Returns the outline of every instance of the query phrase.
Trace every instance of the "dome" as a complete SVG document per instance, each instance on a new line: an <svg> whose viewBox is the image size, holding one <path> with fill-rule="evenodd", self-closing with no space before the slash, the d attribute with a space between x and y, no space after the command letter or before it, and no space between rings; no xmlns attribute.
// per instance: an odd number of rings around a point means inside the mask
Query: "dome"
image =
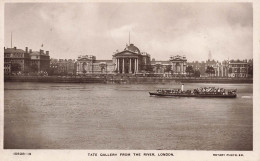
<svg viewBox="0 0 260 161"><path fill-rule="evenodd" d="M135 44L130 44L128 47L128 44L124 50L128 50L133 52L138 53L140 54L140 50L135 46L133 45Z"/></svg>

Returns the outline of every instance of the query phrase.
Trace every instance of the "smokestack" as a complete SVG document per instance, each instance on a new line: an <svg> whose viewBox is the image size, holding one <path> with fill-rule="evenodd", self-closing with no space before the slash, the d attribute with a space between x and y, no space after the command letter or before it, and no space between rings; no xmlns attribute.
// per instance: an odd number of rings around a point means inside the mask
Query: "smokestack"
<svg viewBox="0 0 260 161"><path fill-rule="evenodd" d="M25 48L26 53L28 53L28 47Z"/></svg>
<svg viewBox="0 0 260 161"><path fill-rule="evenodd" d="M32 49L30 49L29 52L32 53Z"/></svg>

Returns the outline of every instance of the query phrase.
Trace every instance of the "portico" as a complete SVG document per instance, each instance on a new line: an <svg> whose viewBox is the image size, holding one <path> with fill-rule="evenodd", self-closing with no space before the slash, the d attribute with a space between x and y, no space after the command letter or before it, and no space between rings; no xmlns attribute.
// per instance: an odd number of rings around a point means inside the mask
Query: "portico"
<svg viewBox="0 0 260 161"><path fill-rule="evenodd" d="M115 60L115 70L117 73L128 74L138 73L140 70L140 66L142 58L142 54L141 54L139 49L135 46L132 44L128 45L130 46L127 45L125 49L121 52L118 52L115 54L113 56Z"/></svg>
<svg viewBox="0 0 260 161"><path fill-rule="evenodd" d="M139 68L138 70L139 63L138 56L131 55L127 55L121 54L123 55L118 55L116 58L116 71L119 73L138 73Z"/></svg>

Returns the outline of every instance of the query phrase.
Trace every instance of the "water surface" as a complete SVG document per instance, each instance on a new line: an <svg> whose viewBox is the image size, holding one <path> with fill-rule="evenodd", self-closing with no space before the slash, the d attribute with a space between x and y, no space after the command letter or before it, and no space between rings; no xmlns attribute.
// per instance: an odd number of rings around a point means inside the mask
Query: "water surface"
<svg viewBox="0 0 260 161"><path fill-rule="evenodd" d="M185 89L191 89L204 86L211 86L220 87L238 90L238 97L234 99L212 98L168 98L150 97L148 92L161 88L179 88L180 85L167 84L161 85L156 84L134 85L126 84L122 85L94 84L69 84L47 83L11 82L5 82L4 99L4 148L11 149L80 149L141 149L154 150L158 149L173 150L253 150L253 109L252 96L253 88L252 84L202 84L196 83L185 84Z"/></svg>

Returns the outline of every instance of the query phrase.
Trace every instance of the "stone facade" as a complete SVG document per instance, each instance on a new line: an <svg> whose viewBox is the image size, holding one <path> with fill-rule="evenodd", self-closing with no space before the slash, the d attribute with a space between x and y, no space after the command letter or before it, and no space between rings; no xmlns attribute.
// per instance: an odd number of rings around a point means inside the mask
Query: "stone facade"
<svg viewBox="0 0 260 161"><path fill-rule="evenodd" d="M45 51L40 49L40 51L30 51L30 66L34 66L35 64L37 67L37 71L35 72L47 72L49 70L50 66L50 60L49 51L46 51L46 53L43 52Z"/></svg>
<svg viewBox="0 0 260 161"><path fill-rule="evenodd" d="M37 66L37 70L36 72L44 71L45 72L49 69L50 65L50 60L49 51L45 51L47 52L45 54L43 50L37 51L32 51L31 48L29 52L27 47L24 49L26 50L18 49L15 47L13 48L4 48L4 61L6 69L6 72L10 72L9 75L11 72L12 64L16 64L15 63L19 64L21 68L20 71L21 73L25 73L34 72L32 65L33 67L33 65ZM7 69L8 67L8 71ZM10 67L10 71L9 69Z"/></svg>
<svg viewBox="0 0 260 161"><path fill-rule="evenodd" d="M20 72L24 73L28 73L29 72L30 64L30 53L29 55L28 50L27 46L25 50L19 49L18 50L15 46L14 48L4 48L4 62L6 69L6 73L4 74L10 74L12 72L11 69L12 64L19 64L21 68L20 71Z"/></svg>
<svg viewBox="0 0 260 161"><path fill-rule="evenodd" d="M115 62L114 64L113 60L96 60L96 57L92 55L82 55L80 56L79 56L76 62L76 73L77 75L90 74L94 73L95 74L105 74L114 73L115 67Z"/></svg>
<svg viewBox="0 0 260 161"><path fill-rule="evenodd" d="M156 74L171 73L171 71L169 71L166 69L170 67L171 70L172 66L172 63L169 61L158 61L152 60L151 63L152 68L154 73Z"/></svg>
<svg viewBox="0 0 260 161"><path fill-rule="evenodd" d="M172 68L173 74L186 74L186 70L187 62L186 56L185 56L175 55L177 56L172 56L171 55L170 60L172 64Z"/></svg>
<svg viewBox="0 0 260 161"><path fill-rule="evenodd" d="M139 49L138 49L134 44L126 45L126 46L124 50L120 52L116 52L113 56L113 60L115 61L115 72L124 74L126 73L130 74L144 72L148 64L149 66L150 64L150 55L144 52L141 53Z"/></svg>
<svg viewBox="0 0 260 161"><path fill-rule="evenodd" d="M75 65L75 60L69 59L51 59L50 66L50 67L52 70L52 74L55 75L74 75L76 71Z"/></svg>
<svg viewBox="0 0 260 161"><path fill-rule="evenodd" d="M231 77L239 77L241 78L248 77L248 65L247 60L232 60L228 62L229 71L228 76Z"/></svg>

